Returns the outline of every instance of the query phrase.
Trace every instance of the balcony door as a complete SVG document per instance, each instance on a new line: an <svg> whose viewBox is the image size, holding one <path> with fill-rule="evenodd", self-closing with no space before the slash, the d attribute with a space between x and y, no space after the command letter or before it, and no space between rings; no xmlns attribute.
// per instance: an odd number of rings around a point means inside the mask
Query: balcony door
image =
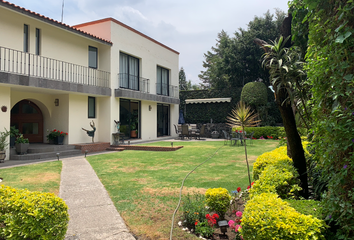
<svg viewBox="0 0 354 240"><path fill-rule="evenodd" d="M120 88L125 88L135 90L139 90L139 59L131 56L124 53L120 53L119 66L119 84Z"/></svg>
<svg viewBox="0 0 354 240"><path fill-rule="evenodd" d="M159 95L169 96L169 70L159 66L157 66L157 76L156 89L156 93Z"/></svg>
<svg viewBox="0 0 354 240"><path fill-rule="evenodd" d="M169 136L170 134L170 127L169 129L170 123L170 106L168 105L161 104L157 104L157 135L158 137L165 136Z"/></svg>
<svg viewBox="0 0 354 240"><path fill-rule="evenodd" d="M15 126L24 137L29 139L29 143L43 143L43 116L41 111L39 107L35 104L29 100L22 100L15 105L11 110L11 126Z"/></svg>

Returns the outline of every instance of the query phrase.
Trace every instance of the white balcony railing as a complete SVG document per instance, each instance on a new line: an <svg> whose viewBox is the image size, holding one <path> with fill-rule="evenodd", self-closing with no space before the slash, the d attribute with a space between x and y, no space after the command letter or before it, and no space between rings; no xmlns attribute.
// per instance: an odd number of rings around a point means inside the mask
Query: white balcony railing
<svg viewBox="0 0 354 240"><path fill-rule="evenodd" d="M47 79L60 81L102 87L110 87L110 72L103 71L62 61L28 53L3 47L0 47L0 72L5 72Z"/></svg>

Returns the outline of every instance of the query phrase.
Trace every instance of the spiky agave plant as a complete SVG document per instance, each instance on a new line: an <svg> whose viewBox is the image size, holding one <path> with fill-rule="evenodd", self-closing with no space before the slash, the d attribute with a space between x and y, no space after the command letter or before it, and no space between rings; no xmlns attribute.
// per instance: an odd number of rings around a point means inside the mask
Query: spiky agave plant
<svg viewBox="0 0 354 240"><path fill-rule="evenodd" d="M252 127L257 126L257 125L260 121L261 120L257 120L258 116L258 114L253 112L255 111L251 110L252 109L243 102L241 100L236 106L227 117L227 126L228 124L231 128L234 127L241 127L242 131L243 139L245 138L245 133L244 128L247 127ZM247 165L249 182L249 186L251 186L251 180L249 166L247 155L247 152L246 141L244 141L245 153L246 161Z"/></svg>

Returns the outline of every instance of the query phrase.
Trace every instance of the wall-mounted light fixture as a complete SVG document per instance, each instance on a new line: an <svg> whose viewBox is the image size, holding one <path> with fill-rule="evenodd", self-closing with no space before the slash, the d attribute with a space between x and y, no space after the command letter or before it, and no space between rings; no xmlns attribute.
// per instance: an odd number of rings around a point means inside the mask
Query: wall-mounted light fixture
<svg viewBox="0 0 354 240"><path fill-rule="evenodd" d="M54 103L56 105L54 106L59 106L59 99L55 99Z"/></svg>
<svg viewBox="0 0 354 240"><path fill-rule="evenodd" d="M149 111L153 110L152 109L152 106L150 104L149 106Z"/></svg>

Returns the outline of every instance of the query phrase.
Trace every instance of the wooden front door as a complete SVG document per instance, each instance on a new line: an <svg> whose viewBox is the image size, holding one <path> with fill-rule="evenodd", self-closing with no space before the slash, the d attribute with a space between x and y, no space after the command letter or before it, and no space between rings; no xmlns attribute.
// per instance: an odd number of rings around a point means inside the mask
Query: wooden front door
<svg viewBox="0 0 354 240"><path fill-rule="evenodd" d="M30 143L43 143L43 116L41 111L38 106L29 100L22 100L15 105L11 110L11 126L14 126L23 134L24 138L28 138Z"/></svg>

